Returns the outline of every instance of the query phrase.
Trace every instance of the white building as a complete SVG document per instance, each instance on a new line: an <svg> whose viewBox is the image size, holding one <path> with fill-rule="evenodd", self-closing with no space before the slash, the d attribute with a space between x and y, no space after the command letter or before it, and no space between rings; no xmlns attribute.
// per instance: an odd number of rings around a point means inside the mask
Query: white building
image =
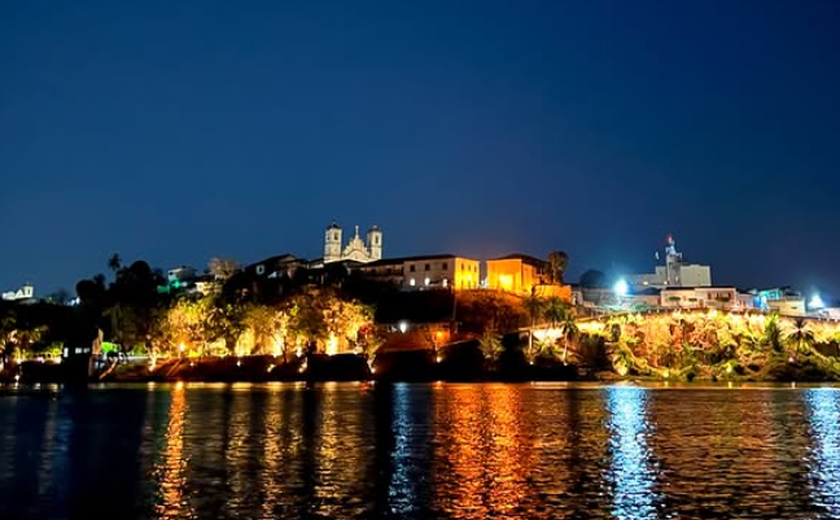
<svg viewBox="0 0 840 520"><path fill-rule="evenodd" d="M195 268L188 266L181 266L167 270L167 282L171 285L188 283L195 280L197 273Z"/></svg>
<svg viewBox="0 0 840 520"><path fill-rule="evenodd" d="M18 301L34 299L35 295L35 290L33 284L26 283L21 286L18 290L14 291L9 291L2 293L2 299L8 301Z"/></svg>
<svg viewBox="0 0 840 520"><path fill-rule="evenodd" d="M366 234L366 241L362 240L359 234L359 226L355 226L355 236L343 247L341 227L334 223L326 229L325 234L324 255L323 264L348 260L365 263L382 259L383 236L382 231L376 226L371 227Z"/></svg>
<svg viewBox="0 0 840 520"><path fill-rule="evenodd" d="M405 290L440 289L452 288L456 290L469 289L475 289L479 288L480 266L480 261L451 254L430 255L380 260L357 267L358 272L367 278L390 282L400 286Z"/></svg>
<svg viewBox="0 0 840 520"><path fill-rule="evenodd" d="M740 298L736 288L732 287L670 287L660 292L660 306L664 308L698 309L743 310L747 308L744 300Z"/></svg>
<svg viewBox="0 0 840 520"><path fill-rule="evenodd" d="M665 254L665 265L656 265L654 273L632 275L627 277L628 283L632 285L634 290L640 290L651 287L657 288L676 287L708 287L712 286L711 266L691 263L684 260L682 253L678 252L673 237L669 234Z"/></svg>

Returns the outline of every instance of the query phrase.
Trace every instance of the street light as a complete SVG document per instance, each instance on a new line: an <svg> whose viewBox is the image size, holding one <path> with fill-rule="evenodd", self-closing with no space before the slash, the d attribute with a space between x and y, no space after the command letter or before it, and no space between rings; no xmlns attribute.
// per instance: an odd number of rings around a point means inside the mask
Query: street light
<svg viewBox="0 0 840 520"><path fill-rule="evenodd" d="M613 288L614 291L617 296L622 297L626 296L629 290L627 282L623 278L618 280L615 284Z"/></svg>
<svg viewBox="0 0 840 520"><path fill-rule="evenodd" d="M815 293L811 298L808 305L812 309L821 309L825 307L824 303L822 299L819 294Z"/></svg>

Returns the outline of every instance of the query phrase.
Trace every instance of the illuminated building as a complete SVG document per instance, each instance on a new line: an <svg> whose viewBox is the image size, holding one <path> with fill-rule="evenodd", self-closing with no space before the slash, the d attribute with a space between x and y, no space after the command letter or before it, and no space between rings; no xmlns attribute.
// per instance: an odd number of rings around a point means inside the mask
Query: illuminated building
<svg viewBox="0 0 840 520"><path fill-rule="evenodd" d="M15 302L32 301L35 297L35 290L33 284L25 283L17 291L9 291L2 293L2 299L8 301L17 301Z"/></svg>
<svg viewBox="0 0 840 520"><path fill-rule="evenodd" d="M746 307L744 301L739 298L737 290L733 287L670 287L660 291L660 306L664 308L705 308L727 310L742 310Z"/></svg>
<svg viewBox="0 0 840 520"><path fill-rule="evenodd" d="M667 244L665 250L665 265L656 265L654 273L632 275L627 277L627 281L636 289L643 289L649 287L659 288L670 287L707 287L712 285L711 272L711 266L691 263L683 259L683 254L677 251L675 240L671 234L667 238ZM659 258L658 251L655 258Z"/></svg>
<svg viewBox="0 0 840 520"><path fill-rule="evenodd" d="M527 295L537 292L542 296L550 296L555 295L571 300L571 290L568 286L550 285L546 283L548 278L547 274L548 262L524 254L513 254L507 256L486 261L487 267L487 288L523 295Z"/></svg>
<svg viewBox="0 0 840 520"><path fill-rule="evenodd" d="M793 316L804 316L806 313L806 303L805 299L801 294L791 290L787 287L759 290L750 291L753 298L754 307L765 312L775 312L782 315Z"/></svg>
<svg viewBox="0 0 840 520"><path fill-rule="evenodd" d="M443 289L474 289L479 287L479 261L450 254L434 255L386 259L358 266L354 269L367 278L390 282L400 286L406 290Z"/></svg>
<svg viewBox="0 0 840 520"><path fill-rule="evenodd" d="M367 232L365 242L360 238L358 225L355 229L355 235L342 249L342 228L333 222L325 231L324 253L323 264L348 260L365 263L382 259L383 233L377 226L372 226Z"/></svg>

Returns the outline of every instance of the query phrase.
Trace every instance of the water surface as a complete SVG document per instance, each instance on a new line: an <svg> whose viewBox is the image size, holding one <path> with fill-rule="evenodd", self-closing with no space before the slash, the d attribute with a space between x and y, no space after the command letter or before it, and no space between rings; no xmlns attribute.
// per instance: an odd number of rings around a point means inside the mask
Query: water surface
<svg viewBox="0 0 840 520"><path fill-rule="evenodd" d="M292 384L166 385L96 388L78 392L11 391L0 394L0 518L118 519L259 518L441 518L464 519L503 518L840 518L840 391L830 388L701 388L673 389L626 386L506 385L492 384L438 385L325 384L312 387Z"/></svg>

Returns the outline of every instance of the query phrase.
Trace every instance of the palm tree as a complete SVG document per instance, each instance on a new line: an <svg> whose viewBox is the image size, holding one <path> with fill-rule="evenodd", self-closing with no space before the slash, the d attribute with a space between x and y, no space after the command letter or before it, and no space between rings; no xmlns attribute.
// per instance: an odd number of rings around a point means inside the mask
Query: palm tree
<svg viewBox="0 0 840 520"><path fill-rule="evenodd" d="M764 328L764 336L763 341L772 351L781 352L782 348L782 333L780 328L778 315L774 314L773 313L767 321Z"/></svg>
<svg viewBox="0 0 840 520"><path fill-rule="evenodd" d="M560 322L563 331L564 349L562 359L565 364L568 353L569 345L577 341L580 334L580 330L576 322L576 317L573 309L569 307L566 307L564 316Z"/></svg>
<svg viewBox="0 0 840 520"><path fill-rule="evenodd" d="M528 338L528 355L529 359L533 357L533 330L537 324L537 320L543 316L546 301L533 293L525 299L523 304L525 309L529 316L530 320L530 324Z"/></svg>
<svg viewBox="0 0 840 520"><path fill-rule="evenodd" d="M501 336L489 329L487 329L479 340L479 346L483 356L490 366L495 366L502 352L503 348L501 341Z"/></svg>
<svg viewBox="0 0 840 520"><path fill-rule="evenodd" d="M551 283L562 284L565 271L568 264L569 257L567 253L563 251L553 251L548 254L549 278Z"/></svg>
<svg viewBox="0 0 840 520"><path fill-rule="evenodd" d="M122 259L118 253L114 253L109 257L108 262L108 268L116 274L122 267Z"/></svg>
<svg viewBox="0 0 840 520"><path fill-rule="evenodd" d="M548 323L550 328L558 328L559 323L563 321L568 311L569 305L557 296L551 296L546 300L544 309L543 310L543 316Z"/></svg>
<svg viewBox="0 0 840 520"><path fill-rule="evenodd" d="M546 300L544 309L543 310L543 316L547 323L549 329L556 329L560 327L561 323L564 323L569 312L569 306L567 303L557 296L551 296Z"/></svg>
<svg viewBox="0 0 840 520"><path fill-rule="evenodd" d="M800 318L794 322L785 330L784 337L793 347L793 353L800 353L804 354L808 352L814 344L815 340L815 335L813 330L809 323Z"/></svg>

